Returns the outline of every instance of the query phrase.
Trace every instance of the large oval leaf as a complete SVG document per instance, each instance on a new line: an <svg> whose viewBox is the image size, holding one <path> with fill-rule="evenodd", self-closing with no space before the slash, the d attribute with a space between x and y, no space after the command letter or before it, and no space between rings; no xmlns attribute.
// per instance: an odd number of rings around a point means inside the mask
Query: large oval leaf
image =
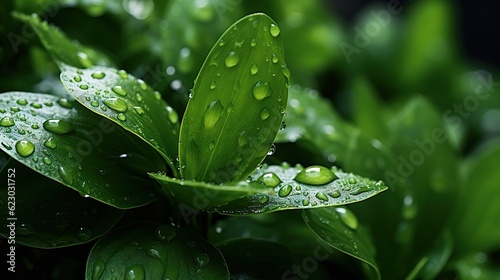
<svg viewBox="0 0 500 280"><path fill-rule="evenodd" d="M268 187L268 189L258 194L249 195L216 208L217 212L233 215L238 215L256 213L272 212L281 210L314 208L343 205L358 202L369 198L387 189L383 182L370 180L350 173L345 173L335 167L329 168L321 166L312 166L305 168L300 166L294 167L290 167L286 166L265 166L253 173L250 179L254 180Z"/></svg>
<svg viewBox="0 0 500 280"><path fill-rule="evenodd" d="M61 81L73 97L84 106L96 113L113 121L122 127L138 136L157 150L165 158L176 174L176 168L174 163L177 153L179 122L177 113L162 99L160 94L154 91L143 81L132 76L121 70L97 66L86 69L80 69L62 63L61 67Z"/></svg>
<svg viewBox="0 0 500 280"><path fill-rule="evenodd" d="M366 230L358 224L356 216L349 209L342 207L327 207L329 208L312 209L303 211L303 217L308 226L324 241L334 248L351 256L358 259L367 264L374 270L377 279L381 278L375 258L375 249Z"/></svg>
<svg viewBox="0 0 500 280"><path fill-rule="evenodd" d="M164 162L154 150L111 122L89 111L76 102L49 95L20 92L8 92L0 95L0 148L12 157L30 168L79 192L84 196L88 196L119 208L131 208L147 204L155 198L146 173L164 169Z"/></svg>
<svg viewBox="0 0 500 280"><path fill-rule="evenodd" d="M141 222L123 228L105 236L97 242L90 254L87 264L86 279L143 279L147 280L166 279L229 279L229 272L221 253L207 241L188 229L184 228L176 228L170 225L147 222Z"/></svg>
<svg viewBox="0 0 500 280"><path fill-rule="evenodd" d="M254 170L267 154L281 125L287 102L287 81L289 71L285 63L279 28L269 17L263 14L255 14L242 18L225 32L212 49L199 73L182 122L179 146L179 156L181 167L181 175L184 179L220 183L243 179Z"/></svg>
<svg viewBox="0 0 500 280"><path fill-rule="evenodd" d="M88 242L104 234L121 218L123 211L109 206L92 199L82 197L77 193L31 170L15 160L11 159L0 175L8 180L7 184L2 185L0 196L2 207L3 217L15 218L7 223L14 221L16 230L16 243L32 247L43 248L54 248L75 245ZM2 236L9 236L8 227L2 227L1 232ZM8 199L7 195L15 193L15 201ZM10 206L16 206L12 216L9 210ZM14 202L5 206L2 202Z"/></svg>

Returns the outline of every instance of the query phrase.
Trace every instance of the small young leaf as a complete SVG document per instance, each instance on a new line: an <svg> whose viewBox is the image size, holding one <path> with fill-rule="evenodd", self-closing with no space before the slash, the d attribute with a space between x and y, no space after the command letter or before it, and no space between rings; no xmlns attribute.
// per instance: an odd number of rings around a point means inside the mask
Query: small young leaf
<svg viewBox="0 0 500 280"><path fill-rule="evenodd" d="M217 244L217 248L220 250L226 261L232 278L237 279L281 279L283 275L286 271L291 269L294 264L293 253L287 248L279 243L249 238L241 238L226 241L220 244Z"/></svg>
<svg viewBox="0 0 500 280"><path fill-rule="evenodd" d="M124 227L105 236L96 243L89 256L86 271L86 279L143 279L147 280L164 279L229 279L229 272L221 253L208 242L187 228L176 228L171 225L148 222L141 222Z"/></svg>
<svg viewBox="0 0 500 280"><path fill-rule="evenodd" d="M303 217L308 226L324 241L334 248L366 263L374 270L377 275L377 279L380 279L380 273L375 258L375 248L372 244L370 237L365 229L359 225L355 214L348 209L343 207L330 207L326 208L303 210Z"/></svg>
<svg viewBox="0 0 500 280"><path fill-rule="evenodd" d="M198 210L215 207L248 195L262 192L264 188L260 184L252 183L248 183L245 181L228 183L217 185L202 182L178 179L169 177L159 173L150 173L149 175L156 180L163 186L163 190L168 196L172 196L176 199L178 203L193 207Z"/></svg>
<svg viewBox="0 0 500 280"><path fill-rule="evenodd" d="M32 247L43 248L55 248L75 245L88 242L104 234L121 218L123 211L88 198L84 198L75 192L31 170L15 160L10 159L7 165L0 173L1 178L8 178L7 184L3 184L0 194L1 201L10 201L7 196L15 192L15 200L17 207L14 212L17 219L16 226L16 243ZM2 207L3 217L12 217L8 212L8 207ZM2 236L9 236L8 227L2 227L1 232Z"/></svg>
<svg viewBox="0 0 500 280"><path fill-rule="evenodd" d="M45 47L51 54L57 62L61 62L76 67L83 68L87 68L95 65L110 66L111 64L110 60L104 55L90 48L85 47L76 42L70 40L57 28L48 24L47 22L41 20L37 14L33 14L30 16L19 13L14 13L15 17L31 25Z"/></svg>
<svg viewBox="0 0 500 280"><path fill-rule="evenodd" d="M263 14L254 14L243 18L228 29L213 47L199 73L181 125L179 152L182 179L219 183L241 180L250 174L265 157L281 125L287 102L287 83L289 72L285 63L279 28L269 17Z"/></svg>
<svg viewBox="0 0 500 280"><path fill-rule="evenodd" d="M13 158L34 170L67 186L80 192L82 196L87 196L119 208L130 208L144 205L154 200L153 188L148 187L151 183L146 176L147 172L163 170L164 162L157 152L113 123L89 111L76 102L50 95L20 92L8 92L0 95L0 148Z"/></svg>
<svg viewBox="0 0 500 280"><path fill-rule="evenodd" d="M302 209L335 206L358 202L371 197L387 189L387 188L381 181L377 182L352 174L343 172L334 167L328 168L321 166L313 166L306 168L296 167L296 168L276 166L270 166L259 169L251 176L252 180L259 182L269 189L258 194L249 195L245 197L231 202L222 206L216 207L216 211L224 214L237 215L242 215L254 213L261 213L292 209Z"/></svg>
<svg viewBox="0 0 500 280"><path fill-rule="evenodd" d="M154 91L143 81L134 77L122 70L96 66L86 69L79 69L61 63L61 80L63 84L75 99L90 110L111 120L130 132L134 133L157 150L169 163L174 173L177 171L174 162L177 155L177 151L179 124L179 118L177 114L161 97L159 93Z"/></svg>

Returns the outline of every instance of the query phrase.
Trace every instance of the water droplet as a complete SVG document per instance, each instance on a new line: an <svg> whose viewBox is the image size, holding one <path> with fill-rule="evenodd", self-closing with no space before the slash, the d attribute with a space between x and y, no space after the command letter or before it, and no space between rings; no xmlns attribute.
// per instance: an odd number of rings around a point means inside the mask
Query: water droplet
<svg viewBox="0 0 500 280"><path fill-rule="evenodd" d="M167 225L161 225L156 229L155 233L154 238L160 241L163 241L168 242L175 238L176 234L176 230L173 226Z"/></svg>
<svg viewBox="0 0 500 280"><path fill-rule="evenodd" d="M253 87L252 92L254 97L258 100L263 100L263 99L268 97L271 96L271 90L268 82L266 82L258 81Z"/></svg>
<svg viewBox="0 0 500 280"><path fill-rule="evenodd" d="M23 106L28 104L27 100L23 98L21 99L19 99L15 102L18 104Z"/></svg>
<svg viewBox="0 0 500 280"><path fill-rule="evenodd" d="M178 121L178 116L176 112L172 107L168 106L166 108L168 115L169 120L173 123L177 123Z"/></svg>
<svg viewBox="0 0 500 280"><path fill-rule="evenodd" d="M276 54L272 53L272 62L276 64L279 60L279 59Z"/></svg>
<svg viewBox="0 0 500 280"><path fill-rule="evenodd" d="M20 108L16 106L12 106L14 107L10 107L10 110L15 113L20 111Z"/></svg>
<svg viewBox="0 0 500 280"><path fill-rule="evenodd" d="M286 66L284 65L281 67L282 73L287 79L288 81L290 78L291 74L289 68Z"/></svg>
<svg viewBox="0 0 500 280"><path fill-rule="evenodd" d="M7 116L3 117L0 121L0 126L7 127L14 126L15 124L14 120L10 117Z"/></svg>
<svg viewBox="0 0 500 280"><path fill-rule="evenodd" d="M218 45L222 47L223 46L225 45L225 42L221 39L218 44Z"/></svg>
<svg viewBox="0 0 500 280"><path fill-rule="evenodd" d="M259 182L263 184L267 187L273 188L279 185L281 182L280 178L274 173L264 173L258 180Z"/></svg>
<svg viewBox="0 0 500 280"><path fill-rule="evenodd" d="M12 148L10 145L4 142L2 142L2 144L7 150L11 150Z"/></svg>
<svg viewBox="0 0 500 280"><path fill-rule="evenodd" d="M105 77L105 73L101 71L96 71L92 73L91 76L93 78L97 79L101 79Z"/></svg>
<svg viewBox="0 0 500 280"><path fill-rule="evenodd" d="M45 164L50 165L52 162L50 158L46 157L45 157L42 159Z"/></svg>
<svg viewBox="0 0 500 280"><path fill-rule="evenodd" d="M120 113L117 115L117 119L121 121L125 121L126 120L126 116L122 113Z"/></svg>
<svg viewBox="0 0 500 280"><path fill-rule="evenodd" d="M142 79L138 79L137 82L138 83L140 88L143 90L147 90L148 86L147 85Z"/></svg>
<svg viewBox="0 0 500 280"><path fill-rule="evenodd" d="M139 114L140 115L142 115L144 113L144 109L143 111L142 107L138 106L134 106L133 108L135 112Z"/></svg>
<svg viewBox="0 0 500 280"><path fill-rule="evenodd" d="M259 202L262 204L266 204L269 200L269 197L267 196L263 196L260 200Z"/></svg>
<svg viewBox="0 0 500 280"><path fill-rule="evenodd" d="M136 100L140 102L141 101L143 100L142 95L138 93L136 95Z"/></svg>
<svg viewBox="0 0 500 280"><path fill-rule="evenodd" d="M16 227L16 233L22 236L28 236L34 234L35 232L33 228L30 224L25 224L23 223Z"/></svg>
<svg viewBox="0 0 500 280"><path fill-rule="evenodd" d="M212 82L211 83L209 87L212 91L213 90L216 88L216 82L214 81Z"/></svg>
<svg viewBox="0 0 500 280"><path fill-rule="evenodd" d="M302 205L304 206L308 206L310 203L310 201L306 199L302 200Z"/></svg>
<svg viewBox="0 0 500 280"><path fill-rule="evenodd" d="M353 212L346 208L342 207L336 207L335 210L338 214L342 222L347 226L353 230L355 230L356 229L358 225L358 221L357 218Z"/></svg>
<svg viewBox="0 0 500 280"><path fill-rule="evenodd" d="M213 150L215 147L215 142L213 141L212 140L209 144L209 150Z"/></svg>
<svg viewBox="0 0 500 280"><path fill-rule="evenodd" d="M255 47L256 45L256 40L254 39L252 39L250 43L251 47Z"/></svg>
<svg viewBox="0 0 500 280"><path fill-rule="evenodd" d="M117 73L121 78L126 79L128 77L128 73L124 70L119 70Z"/></svg>
<svg viewBox="0 0 500 280"><path fill-rule="evenodd" d="M57 102L59 105L65 108L72 108L72 104L71 103L68 99L64 98L60 98Z"/></svg>
<svg viewBox="0 0 500 280"><path fill-rule="evenodd" d="M210 261L210 257L205 253L197 253L195 256L195 260L194 258L196 265L200 268L202 268L208 265Z"/></svg>
<svg viewBox="0 0 500 280"><path fill-rule="evenodd" d="M317 199L324 201L328 201L328 198L324 193L320 192L315 195Z"/></svg>
<svg viewBox="0 0 500 280"><path fill-rule="evenodd" d="M44 146L51 149L55 149L57 146L56 142L52 137L50 138L44 142Z"/></svg>
<svg viewBox="0 0 500 280"><path fill-rule="evenodd" d="M34 144L32 142L24 140L22 140L15 143L17 144L15 146L17 153L23 157L27 157L34 153L35 148Z"/></svg>
<svg viewBox="0 0 500 280"><path fill-rule="evenodd" d="M112 89L113 92L121 96L126 96L127 94L127 93L123 87L119 86L114 86Z"/></svg>
<svg viewBox="0 0 500 280"><path fill-rule="evenodd" d="M65 183L71 185L73 184L73 178L72 174L67 171L62 165L58 170L60 176Z"/></svg>
<svg viewBox="0 0 500 280"><path fill-rule="evenodd" d="M53 105L53 103L49 101L48 102L44 102L44 106L45 105L49 107L52 107Z"/></svg>
<svg viewBox="0 0 500 280"><path fill-rule="evenodd" d="M92 101L90 104L92 105L90 106L97 107L99 106L99 102L96 100Z"/></svg>
<svg viewBox="0 0 500 280"><path fill-rule="evenodd" d="M82 84L78 87L83 90L87 90L89 88L88 85L84 84Z"/></svg>
<svg viewBox="0 0 500 280"><path fill-rule="evenodd" d="M128 108L128 107L125 101L119 98L109 98L103 101L103 103L109 108L115 111L120 112L126 112Z"/></svg>
<svg viewBox="0 0 500 280"><path fill-rule="evenodd" d="M356 179L352 178L349 178L348 181L350 184L356 184L357 183Z"/></svg>
<svg viewBox="0 0 500 280"><path fill-rule="evenodd" d="M269 115L270 115L269 111L265 108L263 109L262 110L260 114L261 120L263 120L263 121L267 119L268 119Z"/></svg>
<svg viewBox="0 0 500 280"><path fill-rule="evenodd" d="M162 98L161 94L157 91L154 91L154 95L156 99L157 100L161 100Z"/></svg>
<svg viewBox="0 0 500 280"><path fill-rule="evenodd" d="M81 76L78 75L73 78L75 82L81 82L82 81Z"/></svg>
<svg viewBox="0 0 500 280"><path fill-rule="evenodd" d="M258 66L255 64L253 64L250 68L250 73L253 75L257 74L259 69L258 70Z"/></svg>
<svg viewBox="0 0 500 280"><path fill-rule="evenodd" d="M358 195L362 193L367 192L373 190L370 187L366 186L362 186L358 188L357 189L350 192L351 195Z"/></svg>
<svg viewBox="0 0 500 280"><path fill-rule="evenodd" d="M210 129L214 127L220 118L223 111L223 107L220 101L221 100L215 100L210 103L205 112L204 119L204 123L205 129Z"/></svg>
<svg viewBox="0 0 500 280"><path fill-rule="evenodd" d="M269 156L273 155L276 151L276 147L274 143L270 146L270 148L268 152L267 151L267 156Z"/></svg>
<svg viewBox="0 0 500 280"><path fill-rule="evenodd" d="M167 249L164 244L158 243L160 244L154 244L150 246L147 248L146 253L146 254L154 259L158 260L162 262L162 264L165 264L167 260L168 253Z"/></svg>
<svg viewBox="0 0 500 280"><path fill-rule="evenodd" d="M124 279L127 280L144 280L145 278L145 271L142 265L134 265L132 266L127 268L126 270Z"/></svg>
<svg viewBox="0 0 500 280"><path fill-rule="evenodd" d="M92 273L92 280L99 280L101 277L105 269L105 264L102 258L100 256L99 259L94 263Z"/></svg>
<svg viewBox="0 0 500 280"><path fill-rule="evenodd" d="M46 120L43 124L44 129L45 129L50 132L57 134L65 134L71 131L72 129L70 124L62 120Z"/></svg>
<svg viewBox="0 0 500 280"><path fill-rule="evenodd" d="M337 198L341 196L341 193L337 190L330 192L327 194L333 198Z"/></svg>
<svg viewBox="0 0 500 280"><path fill-rule="evenodd" d="M271 24L270 29L269 28L270 33L273 37L277 37L280 33L280 30L278 26L274 24Z"/></svg>
<svg viewBox="0 0 500 280"><path fill-rule="evenodd" d="M31 127L33 129L39 129L39 125L37 124L32 124Z"/></svg>
<svg viewBox="0 0 500 280"><path fill-rule="evenodd" d="M42 104L38 103L31 103L30 106L36 109L38 109L42 108Z"/></svg>
<svg viewBox="0 0 500 280"><path fill-rule="evenodd" d="M238 55L233 51L231 51L227 57L225 59L225 65L227 68L231 68L236 66L239 62L239 55Z"/></svg>
<svg viewBox="0 0 500 280"><path fill-rule="evenodd" d="M90 229L84 227L80 227L75 235L80 240L84 242L89 241L92 237L92 233Z"/></svg>
<svg viewBox="0 0 500 280"><path fill-rule="evenodd" d="M325 167L321 166L310 166L301 171L295 176L294 180L301 183L312 185L323 185L331 182L338 177L329 169Z"/></svg>
<svg viewBox="0 0 500 280"><path fill-rule="evenodd" d="M278 194L281 197L285 197L289 195L291 193L292 189L292 185L288 184L284 186L279 189Z"/></svg>

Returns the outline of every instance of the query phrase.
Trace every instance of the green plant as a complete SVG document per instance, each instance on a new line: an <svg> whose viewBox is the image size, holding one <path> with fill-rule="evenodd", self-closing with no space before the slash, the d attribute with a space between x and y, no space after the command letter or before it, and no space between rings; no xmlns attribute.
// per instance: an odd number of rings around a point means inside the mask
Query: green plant
<svg viewBox="0 0 500 280"><path fill-rule="evenodd" d="M402 43L402 53L391 57L381 52L371 55L385 43L375 40L360 53L344 61L341 48L332 49L350 37L340 31L338 20L326 13L318 1L233 2L220 0L200 1L173 0L166 4L160 1L125 2L105 1L101 4L79 1L10 2L6 11L15 11L4 26L22 26L20 33L4 32L15 54L3 56L5 61L28 57L13 73L2 77L0 108L1 176L9 183L0 192L2 218L8 222L0 231L14 260L16 273L29 277L57 279L155 279L329 279L337 277L355 279L445 279L459 275L461 279L492 279L500 274L495 264L500 232L497 222L499 193L495 175L500 148L497 138L478 141L474 153L465 151L470 138L465 132L477 126L478 120L469 115L486 114L500 104L490 74L479 71L468 73L466 87L455 80L467 68L457 62L447 27L448 2L423 1L414 7L406 25L410 34ZM332 84L328 90L350 92L349 97L332 98L337 106L309 87L322 87L317 76L328 69L346 78L341 87ZM414 40L430 42L430 47L445 37L446 56L438 63L430 63ZM73 40L31 11L35 11L79 32L71 32L90 48ZM397 32L388 25L388 46L394 45ZM388 64L384 74L370 69L380 61ZM448 102L463 104L469 112L457 111ZM380 86L387 73L395 77L393 82ZM431 27L420 24L429 18L436 19ZM380 88L392 93L383 97L377 92ZM28 41L36 34L42 45ZM406 89L402 95L392 94L399 87ZM432 73L439 82L425 82ZM469 111L471 100L481 105ZM448 92L445 97L434 94L438 91ZM24 30L34 30L30 38ZM102 27L102 35L93 34ZM123 37L114 36L119 29Z"/></svg>

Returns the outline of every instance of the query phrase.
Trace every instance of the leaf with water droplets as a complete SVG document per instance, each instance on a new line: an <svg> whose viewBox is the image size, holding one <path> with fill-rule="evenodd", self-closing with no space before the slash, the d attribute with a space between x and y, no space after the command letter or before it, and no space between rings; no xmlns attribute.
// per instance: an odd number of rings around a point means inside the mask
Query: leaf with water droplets
<svg viewBox="0 0 500 280"><path fill-rule="evenodd" d="M283 47L276 24L265 14L253 14L243 18L227 29L208 55L198 75L182 122L179 148L180 170L183 179L220 183L240 180L246 178L266 156L273 141L281 125L286 106L288 78L281 71L285 65ZM280 63L273 63L270 59L273 53ZM271 34L268 29L273 26L274 30Z"/></svg>
<svg viewBox="0 0 500 280"><path fill-rule="evenodd" d="M100 239L93 248L89 256L86 271L86 279L95 279L91 277L99 272L101 279L123 279L123 275L135 275L142 273L146 279L179 279L180 277L188 279L229 279L229 274L227 266L220 252L207 241L188 228L177 227L167 224L162 224L150 222L139 222L116 230ZM161 238L167 233L171 238Z"/></svg>
<svg viewBox="0 0 500 280"><path fill-rule="evenodd" d="M15 12L14 16L28 24L32 27L49 53L53 56L56 62L60 62L77 67L86 68L96 65L110 66L111 64L110 60L103 54L98 52L93 49L83 46L78 43L67 38L58 28L48 24L47 22L41 20L37 14L27 15Z"/></svg>
<svg viewBox="0 0 500 280"><path fill-rule="evenodd" d="M247 183L246 181L238 182L234 182L218 185L202 182L172 178L171 178L160 173L150 173L149 175L158 181L162 186L162 190L167 196L172 197L180 203L187 207L191 207L197 210L216 207L251 194L259 193L263 192L263 187L261 184L253 183Z"/></svg>
<svg viewBox="0 0 500 280"><path fill-rule="evenodd" d="M317 234L319 238L334 248L359 260L367 264L372 268L376 278L380 280L380 274L378 265L375 259L376 252L370 236L367 230L363 227L357 225L356 216L348 208L342 207L330 207L326 208L310 209L303 211L303 217L307 225Z"/></svg>
<svg viewBox="0 0 500 280"><path fill-rule="evenodd" d="M0 148L16 160L36 171L77 191L83 196L87 196L119 208L130 208L144 205L154 200L153 188L148 186L153 182L147 177L147 173L163 170L165 166L164 160L154 149L139 139L135 138L115 124L91 112L76 102L50 95L20 92L1 93L0 109L5 112L0 114L0 119L12 119L14 126L0 126ZM19 105L17 110L8 110L20 97L27 101L27 105ZM31 107L31 104L44 104L40 106ZM133 176L123 176L123 174L133 174ZM106 171L104 176L102 170Z"/></svg>
<svg viewBox="0 0 500 280"><path fill-rule="evenodd" d="M91 199L87 199L75 192L31 170L11 157L0 173L3 178L10 178L10 184L2 184L0 194L2 201L8 201L8 187L16 186L15 193L16 203L15 216L18 220L16 224L16 244L39 248L54 248L70 246L85 243L95 239L106 233L121 218L123 211ZM2 207L2 217L9 217L9 207ZM1 227L0 234L4 236L9 236L8 227Z"/></svg>
<svg viewBox="0 0 500 280"><path fill-rule="evenodd" d="M241 215L253 213L261 213L292 209L302 209L335 206L358 202L369 198L387 189L387 187L380 181L374 181L349 173L345 173L335 167L329 168L321 166L312 166L305 168L299 167L265 166L256 171L250 176L252 179L251 184L255 182L263 185L264 189L259 194L251 194L222 206L216 207L216 211L226 214L237 215Z"/></svg>
<svg viewBox="0 0 500 280"><path fill-rule="evenodd" d="M177 152L179 128L177 113L148 86L142 81L123 71L102 67L93 67L86 69L81 69L62 64L61 69L61 81L73 97L84 106L96 113L109 119L136 135L153 147L167 160L175 174L177 170L174 161L177 156ZM86 84L90 86L90 90L82 90L80 84ZM82 79L78 82L71 78L78 74ZM103 78L95 79L95 73L103 74Z"/></svg>

